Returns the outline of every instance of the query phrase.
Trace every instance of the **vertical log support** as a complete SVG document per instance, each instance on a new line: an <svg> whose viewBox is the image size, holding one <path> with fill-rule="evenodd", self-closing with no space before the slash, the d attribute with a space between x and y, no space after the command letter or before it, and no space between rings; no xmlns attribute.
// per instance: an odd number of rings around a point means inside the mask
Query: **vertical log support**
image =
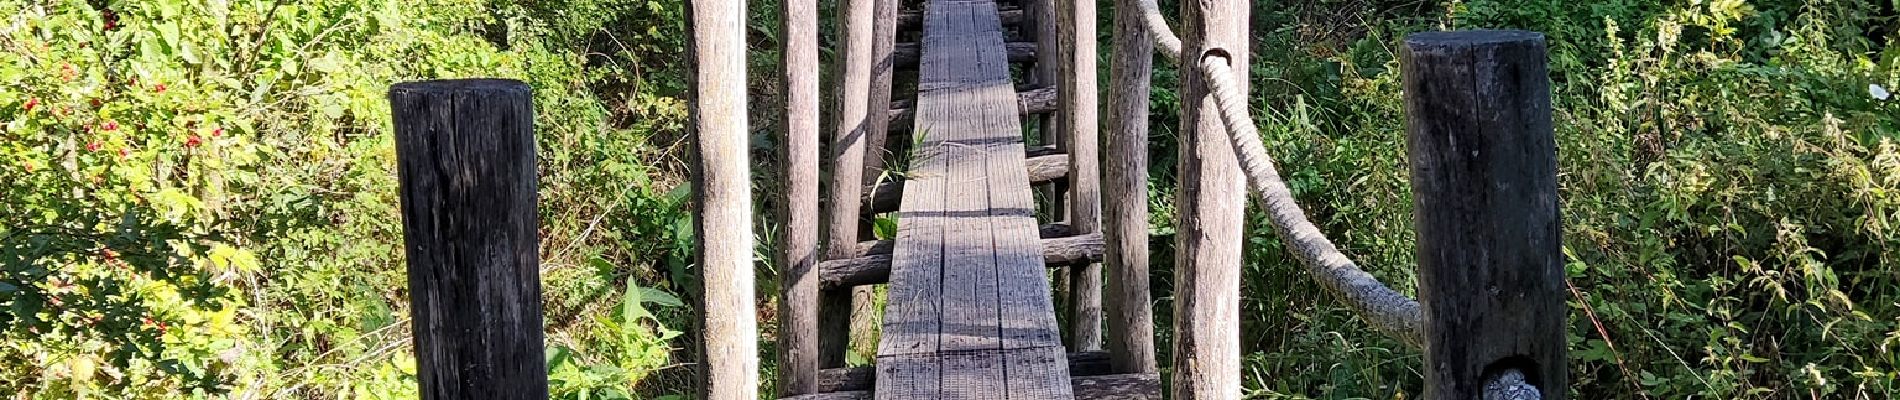
<svg viewBox="0 0 1900 400"><path fill-rule="evenodd" d="M537 176L531 95L527 84L509 80L448 80L396 84L389 92L396 134L401 205L420 396L427 400L478 398L526 400L548 397L544 356L538 255Z"/></svg>
<svg viewBox="0 0 1900 400"><path fill-rule="evenodd" d="M1059 70L1064 61L1061 52L1061 37L1058 26L1062 12L1060 6L1065 0L1025 0L1027 17L1033 25L1034 40L1037 46L1036 61L1030 75L1032 83L1039 85L1060 85ZM1059 151L1064 150L1061 136L1060 119L1051 114L1036 115L1038 136L1041 144L1054 146ZM1063 218L1063 193L1060 182L1041 186L1049 215L1058 220Z"/></svg>
<svg viewBox="0 0 1900 400"><path fill-rule="evenodd" d="M852 258L858 240L860 199L863 182L866 134L870 123L885 124L882 113L876 118L868 118L868 95L872 65L872 25L876 0L840 0L837 15L843 45L838 52L839 80L836 111L838 120L831 145L831 180L827 203L827 225L824 254L826 260ZM820 296L820 368L844 367L849 346L852 309L852 292L848 289L824 291Z"/></svg>
<svg viewBox="0 0 1900 400"><path fill-rule="evenodd" d="M1154 330L1149 283L1147 186L1148 168L1147 146L1151 72L1154 49L1138 15L1140 0L1117 0L1114 10L1113 40L1115 45L1110 63L1108 132L1104 142L1104 198L1103 221L1106 245L1105 260L1107 271L1106 309L1108 330L1107 347L1116 373L1157 373L1154 344Z"/></svg>
<svg viewBox="0 0 1900 400"><path fill-rule="evenodd" d="M702 398L717 400L750 400L758 398L758 335L754 292L752 219L746 81L745 0L692 0L689 10L694 71L691 132L695 139L694 176L696 260L701 271L700 288L701 306L700 381Z"/></svg>
<svg viewBox="0 0 1900 400"><path fill-rule="evenodd" d="M785 119L780 151L785 189L779 212L780 224L778 263L782 268L778 344L778 393L782 397L816 393L818 365L818 311L819 275L815 267L817 259L819 200L819 64L817 14L817 0L782 0L782 76L785 94L781 104Z"/></svg>
<svg viewBox="0 0 1900 400"><path fill-rule="evenodd" d="M866 106L865 147L862 179L866 188L872 186L883 175L885 158L889 153L886 143L890 125L884 117L892 100L894 63L893 52L897 27L897 15L901 6L897 0L870 0L875 2L873 9L871 56ZM877 345L877 335L870 334L880 328L880 316L876 307L877 287L870 285L852 287L852 310L850 331L859 333L851 347L861 354L875 354ZM873 239L873 219L858 218L860 239Z"/></svg>
<svg viewBox="0 0 1900 400"><path fill-rule="evenodd" d="M1540 33L1519 31L1420 32L1407 38L1401 55L1415 221L1421 299L1424 319L1426 399L1479 399L1487 381L1515 369L1547 399L1563 399L1567 391L1564 333L1566 313L1562 267L1554 137L1552 131L1545 39Z"/></svg>
<svg viewBox="0 0 1900 400"><path fill-rule="evenodd" d="M1246 190L1244 178L1213 96L1201 73L1182 73L1181 103L1183 107L1177 204L1175 325L1173 398L1179 400L1238 399L1240 395L1239 332L1239 279ZM1247 82L1249 4L1244 0L1182 1L1183 65L1195 68L1207 54L1225 55L1235 68L1237 82Z"/></svg>
<svg viewBox="0 0 1900 400"><path fill-rule="evenodd" d="M1060 55L1057 85L1059 107L1057 111L1060 129L1057 134L1071 159L1067 183L1067 220L1077 234L1099 233L1101 229L1100 184L1098 122L1096 0L1057 0L1059 5ZM1070 349L1078 351L1095 351L1102 349L1102 271L1100 263L1070 267Z"/></svg>

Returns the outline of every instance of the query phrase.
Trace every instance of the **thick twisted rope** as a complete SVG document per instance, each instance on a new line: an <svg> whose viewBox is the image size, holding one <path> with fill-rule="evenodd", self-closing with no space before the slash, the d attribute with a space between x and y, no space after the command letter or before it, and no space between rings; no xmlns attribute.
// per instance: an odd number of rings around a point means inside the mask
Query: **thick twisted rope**
<svg viewBox="0 0 1900 400"><path fill-rule="evenodd" d="M1422 314L1418 302L1389 288L1345 256L1306 216L1277 170L1271 157L1265 150L1255 125L1248 113L1245 91L1240 90L1225 56L1211 55L1202 58L1199 68L1208 83L1244 171L1262 209L1267 211L1274 228L1316 279L1376 329L1416 348L1422 345Z"/></svg>
<svg viewBox="0 0 1900 400"><path fill-rule="evenodd" d="M1168 27L1166 22L1159 10L1157 0L1138 0L1140 8L1139 13L1148 36L1154 40L1156 50L1171 60L1179 61L1182 50L1182 43L1178 36Z"/></svg>

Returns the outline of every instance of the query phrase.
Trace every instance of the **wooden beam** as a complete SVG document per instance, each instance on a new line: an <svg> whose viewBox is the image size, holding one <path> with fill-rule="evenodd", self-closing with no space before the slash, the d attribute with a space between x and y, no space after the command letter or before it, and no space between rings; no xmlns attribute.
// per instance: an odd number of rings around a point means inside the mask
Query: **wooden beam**
<svg viewBox="0 0 1900 400"><path fill-rule="evenodd" d="M880 254L892 254L894 247L894 240L872 240L859 243L854 258L865 257ZM1047 239L1074 236L1073 228L1065 224L1044 224L1038 227L1039 238Z"/></svg>
<svg viewBox="0 0 1900 400"><path fill-rule="evenodd" d="M1117 400L1162 400L1160 380L1156 373L1144 373L1142 374L1123 374L1073 377L1071 381L1073 393L1077 399Z"/></svg>
<svg viewBox="0 0 1900 400"><path fill-rule="evenodd" d="M894 50L896 67L901 68L916 69L920 57L918 43L912 42L896 43ZM1008 60L1012 63L1030 62L1036 60L1037 48L1033 42L1010 42L1005 44Z"/></svg>
<svg viewBox="0 0 1900 400"><path fill-rule="evenodd" d="M1040 87L1018 92L1018 112L1023 115L1046 114L1058 110L1057 89L1049 87ZM887 117L889 121L889 133L908 135L913 128L914 114L914 103L910 101L897 101L891 103L892 107L888 112Z"/></svg>
<svg viewBox="0 0 1900 400"><path fill-rule="evenodd" d="M890 180L879 183L865 190L866 195L864 199L865 205L861 210L866 214L875 214L897 211L901 205L901 198L904 184L904 180ZM1025 162L1030 182L1034 184L1049 182L1064 178L1069 172L1067 155L1053 154L1026 158Z"/></svg>
<svg viewBox="0 0 1900 400"><path fill-rule="evenodd" d="M539 276L536 154L530 89L525 83L509 80L447 80L396 84L388 93L395 126L400 198L414 339L420 398L430 400L485 398L512 400L545 399L549 395L543 352L543 314Z"/></svg>
<svg viewBox="0 0 1900 400"><path fill-rule="evenodd" d="M819 373L820 389L824 392L845 392L869 390L875 386L875 366L826 369ZM1067 354L1068 364L1072 376L1094 376L1110 374L1109 356L1101 352L1076 352ZM1079 396L1076 398L1089 398Z"/></svg>
<svg viewBox="0 0 1900 400"><path fill-rule="evenodd" d="M898 30L914 30L921 29L922 21L922 12L905 12L898 15ZM1002 9L998 14L1003 26L1007 27L1019 24L1024 21L1024 12L1020 9Z"/></svg>
<svg viewBox="0 0 1900 400"><path fill-rule="evenodd" d="M828 289L839 289L848 287L886 283L889 279L892 260L891 253L870 253L861 257L826 261L819 264L821 286ZM1042 239L1044 264L1053 267L1100 261L1103 246L1100 233L1065 237ZM878 244L866 246L871 251L891 248Z"/></svg>
<svg viewBox="0 0 1900 400"><path fill-rule="evenodd" d="M1148 126L1153 53L1153 44L1139 16L1142 0L1116 0L1114 10L1113 55L1110 61L1108 132L1103 142L1104 182L1103 224L1106 247L1104 262L1106 269L1106 310L1108 330L1106 349L1113 358L1116 371L1123 373L1153 373L1158 372L1149 277L1148 198Z"/></svg>
<svg viewBox="0 0 1900 400"><path fill-rule="evenodd" d="M1401 53L1416 236L1420 297L1424 320L1425 399L1481 398L1488 383L1509 370L1517 372L1546 399L1564 399L1568 394L1565 334L1567 313L1558 201L1556 146L1553 133L1545 38L1541 33L1520 31L1419 32L1406 38Z"/></svg>
<svg viewBox="0 0 1900 400"><path fill-rule="evenodd" d="M840 0L836 13L842 42L837 54L839 67L835 112L836 121L830 149L831 178L825 214L828 218L824 255L826 260L848 258L858 239L858 218L861 202L838 200L859 198L862 181L869 108L868 97L872 70L873 34L872 18L875 12L875 0ZM851 292L824 291L820 297L820 368L843 367L849 346L851 305Z"/></svg>
<svg viewBox="0 0 1900 400"><path fill-rule="evenodd" d="M778 262L781 267L777 353L778 393L783 396L817 393L819 291L817 271L819 228L820 132L819 114L820 94L819 80L818 11L817 0L782 0L782 49L783 114L786 119L781 130L780 165L784 187L779 212Z"/></svg>
<svg viewBox="0 0 1900 400"><path fill-rule="evenodd" d="M1202 73L1181 73L1181 121L1177 194L1174 323L1172 398L1178 400L1238 399L1242 384L1238 325L1233 323L1239 316L1242 234L1245 223L1246 182L1215 100ZM1249 2L1242 0L1211 0L1181 3L1183 52L1181 59L1185 68L1197 68L1206 53L1222 54L1233 64L1240 93L1247 93Z"/></svg>

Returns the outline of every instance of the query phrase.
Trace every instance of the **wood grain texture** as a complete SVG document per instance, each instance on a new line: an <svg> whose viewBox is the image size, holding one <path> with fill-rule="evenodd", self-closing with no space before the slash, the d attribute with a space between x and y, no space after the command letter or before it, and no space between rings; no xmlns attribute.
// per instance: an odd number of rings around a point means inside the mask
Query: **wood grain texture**
<svg viewBox="0 0 1900 400"><path fill-rule="evenodd" d="M509 80L448 80L396 84L389 93L396 135L399 186L420 398L432 400L475 398L512 399L545 399L548 395L544 358L538 249L537 176L531 95L527 84Z"/></svg>
<svg viewBox="0 0 1900 400"><path fill-rule="evenodd" d="M1556 174L1556 147L1552 130L1545 40L1540 33L1518 31L1424 32L1407 37L1401 52L1420 285L1419 291L1424 318L1426 396L1430 398L1479 398L1489 377L1511 369L1521 371L1530 385L1543 389L1544 399L1563 399L1567 394L1565 344L1566 312Z"/></svg>
<svg viewBox="0 0 1900 400"><path fill-rule="evenodd" d="M1245 181L1213 96L1201 73L1183 73L1181 90L1182 118L1177 205L1175 327L1173 361L1172 398L1180 400L1239 399L1241 387L1239 333L1239 281L1246 192ZM1234 65L1247 65L1249 4L1241 0L1202 0L1181 2L1184 59L1197 61L1208 52L1224 53ZM1242 74L1236 81L1247 82L1243 69L1238 69Z"/></svg>
<svg viewBox="0 0 1900 400"><path fill-rule="evenodd" d="M866 136L870 122L868 116L870 83L872 70L873 26L876 0L839 0L837 11L840 45L836 53L837 77L834 134L831 139L829 192L825 204L826 231L824 253L825 260L847 258L859 237L860 202L838 200L859 198L863 182L863 167L866 154ZM852 295L849 291L823 291L820 302L820 366L826 368L843 366L849 345Z"/></svg>
<svg viewBox="0 0 1900 400"><path fill-rule="evenodd" d="M781 271L777 347L778 393L783 396L818 393L818 274L815 268L818 260L820 159L819 88L818 9L817 0L785 0L781 2L783 42L781 78L784 84L783 107L784 124L781 128L780 151L783 184L785 188L779 210L780 225L777 254Z"/></svg>
<svg viewBox="0 0 1900 400"><path fill-rule="evenodd" d="M1056 114L1061 130L1055 134L1060 136L1070 158L1067 188L1066 222L1082 233L1101 232L1101 208L1097 64L1096 0L1059 0L1058 27L1061 56L1058 61L1059 108ZM1101 350L1103 341L1102 284L1102 269L1098 263L1070 267L1069 347L1079 350Z"/></svg>
<svg viewBox="0 0 1900 400"><path fill-rule="evenodd" d="M702 398L718 400L749 400L758 398L758 336L753 269L752 208L745 52L731 50L745 48L745 1L691 0L689 10L694 45L690 49L695 63L692 96L692 134L695 139L694 176L696 262L700 272L701 328L699 374Z"/></svg>
<svg viewBox="0 0 1900 400"><path fill-rule="evenodd" d="M1155 353L1152 299L1149 279L1148 194L1148 126L1153 55L1154 49L1140 18L1140 0L1115 0L1113 34L1114 48L1110 64L1107 131L1103 143L1103 230L1106 247L1104 258L1106 285L1104 306L1108 332L1105 348L1114 359L1116 371L1123 373L1154 373L1158 371Z"/></svg>

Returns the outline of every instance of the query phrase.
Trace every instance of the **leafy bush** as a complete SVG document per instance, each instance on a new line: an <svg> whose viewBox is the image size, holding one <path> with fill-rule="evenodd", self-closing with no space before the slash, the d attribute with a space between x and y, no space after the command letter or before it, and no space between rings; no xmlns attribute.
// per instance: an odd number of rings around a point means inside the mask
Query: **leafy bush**
<svg viewBox="0 0 1900 400"><path fill-rule="evenodd" d="M542 163L544 248L550 314L588 323L556 326L550 337L566 355L559 368L629 370L614 382L561 382L560 393L581 392L575 385L627 388L644 373L667 366L665 340L680 319L675 311L636 319L602 319L630 279L672 288L651 263L684 266L683 204L672 193L670 149L648 143L649 137L677 136L686 114L676 91L612 69L633 63L671 74L668 64L638 57L680 47L653 28L679 23L677 4L571 1L564 5L612 12L620 18L666 17L614 28L637 30L640 46L611 52L578 49L608 22L472 0L142 1L0 0L0 124L0 356L0 391L36 398L309 397L363 398L414 397L414 361L409 351L392 146L384 91L393 81L490 75L523 79L535 88ZM658 289L644 289L648 299L664 299Z"/></svg>

